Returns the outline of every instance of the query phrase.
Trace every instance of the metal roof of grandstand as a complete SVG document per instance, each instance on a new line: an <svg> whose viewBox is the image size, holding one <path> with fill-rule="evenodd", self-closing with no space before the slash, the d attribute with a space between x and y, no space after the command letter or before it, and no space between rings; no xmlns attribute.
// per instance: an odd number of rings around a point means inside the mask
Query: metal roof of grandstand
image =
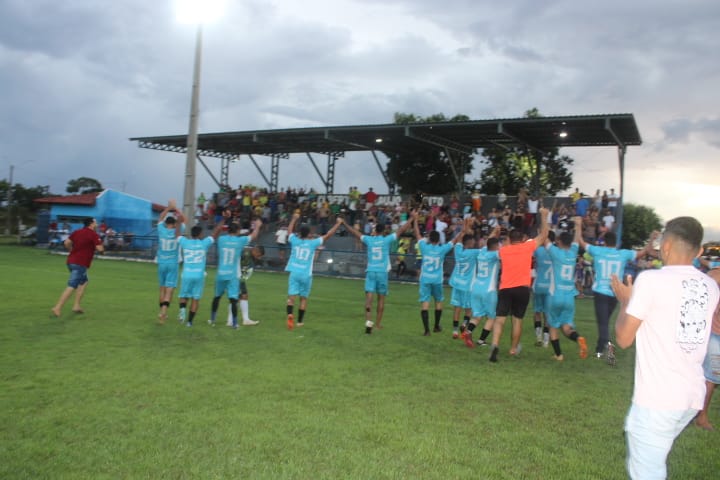
<svg viewBox="0 0 720 480"><path fill-rule="evenodd" d="M501 119L404 124L386 124L297 128L199 134L198 139L198 154L229 159L245 154L272 155L311 152L323 153L357 151L381 151L387 154L416 152L429 149L435 150L448 149L458 152L469 153L481 148L526 146L538 150L561 147L613 146L625 147L643 143L632 113L591 115ZM129 139L143 148L180 152L186 152L187 134L168 136L138 137Z"/></svg>

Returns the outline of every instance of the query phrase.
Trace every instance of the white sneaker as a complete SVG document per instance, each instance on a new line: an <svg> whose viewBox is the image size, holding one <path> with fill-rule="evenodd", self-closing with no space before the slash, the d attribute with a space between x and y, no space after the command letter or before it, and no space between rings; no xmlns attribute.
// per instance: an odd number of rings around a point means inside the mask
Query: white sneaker
<svg viewBox="0 0 720 480"><path fill-rule="evenodd" d="M259 321L256 321L248 319L249 320L243 320L242 325L245 326L254 326L259 324Z"/></svg>
<svg viewBox="0 0 720 480"><path fill-rule="evenodd" d="M209 320L207 321L209 325L214 327L215 326L215 322L211 319L207 319Z"/></svg>

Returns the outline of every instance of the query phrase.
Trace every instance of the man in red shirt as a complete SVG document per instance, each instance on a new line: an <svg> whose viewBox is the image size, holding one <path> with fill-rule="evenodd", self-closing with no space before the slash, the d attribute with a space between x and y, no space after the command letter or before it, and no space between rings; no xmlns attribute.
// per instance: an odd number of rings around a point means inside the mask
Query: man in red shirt
<svg viewBox="0 0 720 480"><path fill-rule="evenodd" d="M72 311L76 313L84 313L80 303L88 282L87 271L90 267L95 251L103 253L104 249L102 241L96 232L97 224L96 220L92 218L85 218L84 227L73 232L64 242L65 248L71 251L67 259L67 267L70 272L70 276L67 286L61 295L57 303L51 310L53 316L60 317L63 305L75 291L75 297Z"/></svg>
<svg viewBox="0 0 720 480"><path fill-rule="evenodd" d="M545 243L549 229L547 222L548 209L540 207L541 225L538 235L532 240L526 242L524 233L519 229L512 230L509 235L510 244L500 248L499 253L502 267L498 295L497 314L493 329L492 347L489 362L497 362L498 347L507 315L512 315L512 334L510 354L515 356L519 351L519 344L522 331L522 321L530 299L531 273L532 258L534 251Z"/></svg>

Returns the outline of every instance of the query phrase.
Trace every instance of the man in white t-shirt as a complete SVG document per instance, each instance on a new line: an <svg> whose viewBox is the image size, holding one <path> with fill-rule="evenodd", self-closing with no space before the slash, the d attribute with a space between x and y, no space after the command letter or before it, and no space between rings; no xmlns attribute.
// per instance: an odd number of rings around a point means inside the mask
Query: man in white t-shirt
<svg viewBox="0 0 720 480"><path fill-rule="evenodd" d="M439 233L440 237L440 244L446 243L446 231L448 227L448 223L446 223L446 219L442 214L436 218L435 223L435 230Z"/></svg>
<svg viewBox="0 0 720 480"><path fill-rule="evenodd" d="M628 286L613 275L612 288L622 307L616 321L616 341L621 348L628 348L636 339L636 356L634 390L632 402L625 424L628 448L627 468L631 479L666 479L666 459L674 440L702 408L706 391L703 362L707 348L713 316L717 309L720 292L715 281L692 266L693 260L702 253L703 226L693 217L678 217L667 223L660 246L660 256L664 265L661 269L641 272L633 286L628 275Z"/></svg>
<svg viewBox="0 0 720 480"><path fill-rule="evenodd" d="M287 249L288 235L288 230L286 225L281 224L275 234L275 238L278 249L278 255L281 261L285 259L285 250Z"/></svg>

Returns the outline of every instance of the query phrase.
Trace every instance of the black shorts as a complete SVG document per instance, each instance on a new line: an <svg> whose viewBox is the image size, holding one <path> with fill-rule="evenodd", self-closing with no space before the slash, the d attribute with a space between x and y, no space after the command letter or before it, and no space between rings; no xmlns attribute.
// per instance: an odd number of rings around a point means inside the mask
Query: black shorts
<svg viewBox="0 0 720 480"><path fill-rule="evenodd" d="M523 318L529 303L530 297L530 287L525 286L500 289L498 293L498 302L496 312L497 317L505 317L510 314L514 317Z"/></svg>

